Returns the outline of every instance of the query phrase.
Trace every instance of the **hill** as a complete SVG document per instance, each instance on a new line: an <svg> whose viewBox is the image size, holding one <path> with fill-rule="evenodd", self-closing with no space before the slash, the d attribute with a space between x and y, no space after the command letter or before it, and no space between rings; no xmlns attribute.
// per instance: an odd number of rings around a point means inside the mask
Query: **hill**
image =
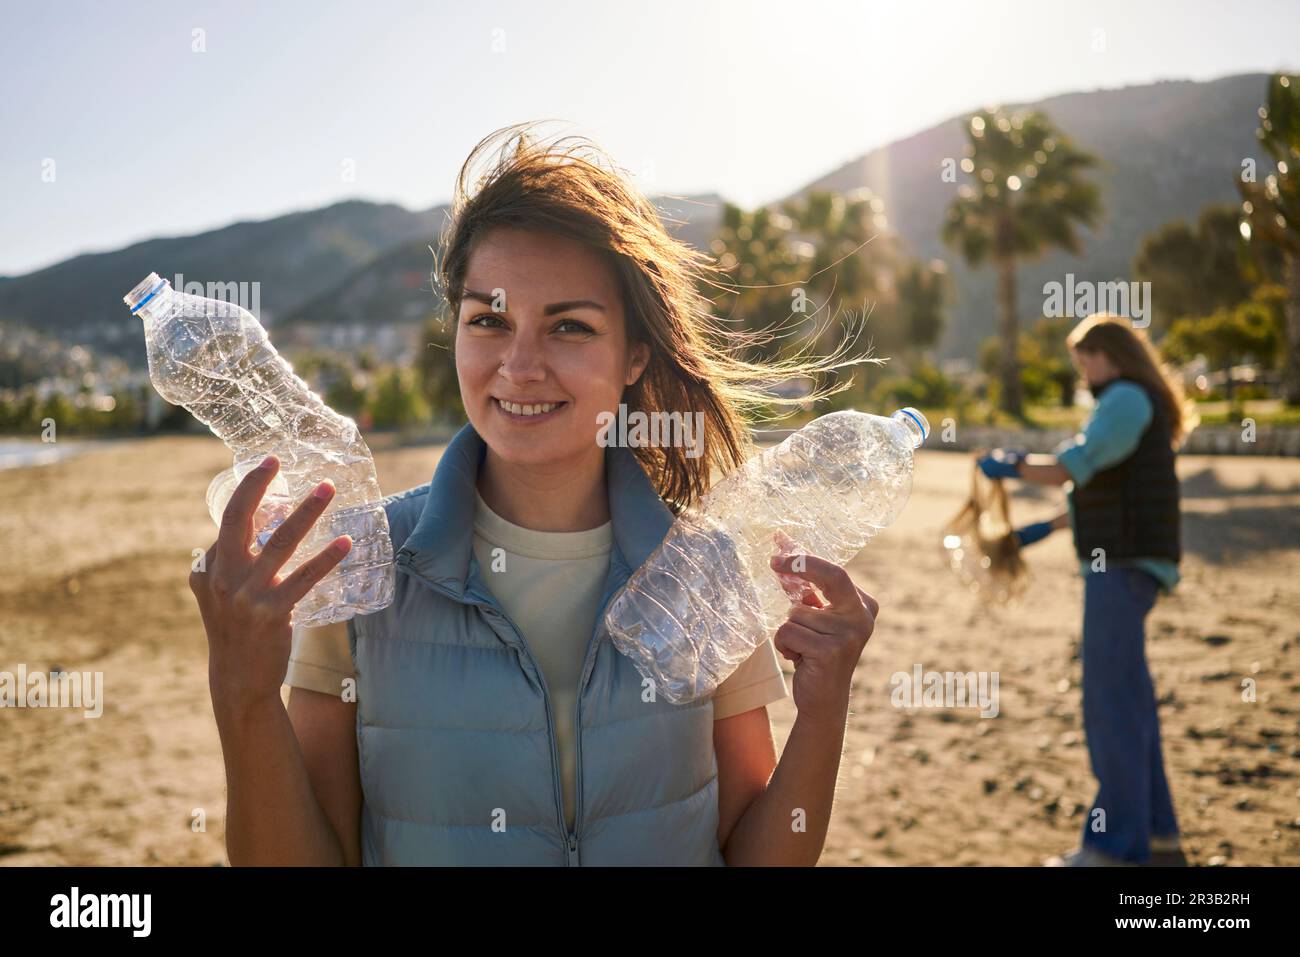
<svg viewBox="0 0 1300 957"><path fill-rule="evenodd" d="M431 313L430 252L444 223L445 206L416 213L395 205L350 201L258 222L243 222L197 235L149 240L114 252L79 256L24 276L0 279L0 319L31 325L69 342L107 350L139 364L144 354L120 296L150 271L202 281L260 282L261 315L267 323L403 326ZM1103 165L1092 173L1101 187L1105 218L1077 258L1057 253L1022 267L1019 279L1023 320L1030 321L1041 304L1043 283L1072 271L1078 281L1126 278L1142 237L1169 220L1194 218L1205 204L1236 200L1235 180L1248 156L1267 168L1255 138L1256 112L1266 90L1266 74L1247 74L1207 82L1177 81L1061 95L1019 106L1042 110L1081 147L1099 156ZM943 160L964 155L964 114L868 153L825 174L787 198L815 189L849 190L867 185L884 199L890 224L916 256L948 260L956 292L941 354L970 356L994 328L994 278L990 270L971 271L939 242L940 224L959 184L942 181ZM713 195L655 200L673 230L692 244L706 249L720 220L723 197Z"/></svg>
<svg viewBox="0 0 1300 957"><path fill-rule="evenodd" d="M1248 156L1267 166L1254 134L1268 79L1266 74L1248 74L1208 82L1168 81L1119 89L1072 93L1018 106L1042 111L1080 147L1100 157L1102 165L1090 175L1101 187L1104 218L1095 234L1088 237L1081 257L1054 254L1022 268L1018 279L1023 321L1031 321L1043 301L1042 284L1072 271L1077 280L1103 281L1127 277L1142 237L1163 223L1180 218L1191 219L1209 202L1237 201L1235 182ZM917 256L947 260L957 289L951 321L941 346L944 354L973 356L980 340L994 333L995 280L991 269L972 272L940 240L940 226L963 175L953 184L941 180L942 161L965 155L965 116L956 117L841 166L796 192L795 197L813 189L847 190L867 186L883 198L890 223ZM1158 304L1159 290L1151 290Z"/></svg>
<svg viewBox="0 0 1300 957"><path fill-rule="evenodd" d="M147 240L113 252L80 255L26 275L0 280L0 318L36 327L46 334L122 356L135 364L143 364L143 349L133 320L122 301L123 295L152 270L175 283L178 273L185 281L259 283L260 315L268 325L330 287L342 276L411 238L432 235L442 222L441 208L417 214L395 204L346 201L316 210L295 213L257 222L241 222L195 235Z"/></svg>

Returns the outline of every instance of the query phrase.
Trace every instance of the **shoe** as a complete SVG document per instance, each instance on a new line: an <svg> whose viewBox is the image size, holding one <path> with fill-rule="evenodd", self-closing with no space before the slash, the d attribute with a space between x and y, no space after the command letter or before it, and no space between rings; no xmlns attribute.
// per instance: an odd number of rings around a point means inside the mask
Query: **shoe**
<svg viewBox="0 0 1300 957"><path fill-rule="evenodd" d="M1076 867L1139 866L1134 863L1115 858L1086 846L1082 846L1063 855L1054 856L1044 861L1042 866L1053 867Z"/></svg>
<svg viewBox="0 0 1300 957"><path fill-rule="evenodd" d="M1170 850L1158 850L1152 849L1150 859L1146 866L1159 867L1189 867L1189 863L1181 848L1177 847Z"/></svg>
<svg viewBox="0 0 1300 957"><path fill-rule="evenodd" d="M1150 859L1147 866L1164 867L1188 867L1189 863L1180 845L1179 838L1176 834L1170 837L1163 837L1153 836L1150 840Z"/></svg>

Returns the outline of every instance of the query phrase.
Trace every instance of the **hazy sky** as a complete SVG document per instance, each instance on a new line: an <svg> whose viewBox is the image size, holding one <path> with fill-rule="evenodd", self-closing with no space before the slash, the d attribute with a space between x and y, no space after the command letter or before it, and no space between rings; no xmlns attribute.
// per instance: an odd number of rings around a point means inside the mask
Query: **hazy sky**
<svg viewBox="0 0 1300 957"><path fill-rule="evenodd" d="M772 200L869 149L981 104L1170 78L1202 78L1296 67L1300 58L1300 2L961 2L729 2L658 0L651 2L401 2L87 2L0 0L0 274L18 274L74 255L360 197L425 208L448 199L455 174L472 144L498 126L552 116L599 141L652 192L717 192L746 205Z"/></svg>

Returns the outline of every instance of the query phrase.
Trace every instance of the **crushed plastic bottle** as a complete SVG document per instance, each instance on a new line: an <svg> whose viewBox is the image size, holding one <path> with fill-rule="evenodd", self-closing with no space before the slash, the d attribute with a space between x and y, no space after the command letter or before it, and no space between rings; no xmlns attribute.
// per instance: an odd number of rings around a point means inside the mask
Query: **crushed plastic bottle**
<svg viewBox="0 0 1300 957"><path fill-rule="evenodd" d="M909 407L886 417L845 410L823 416L746 462L679 515L662 542L611 602L604 620L613 643L667 701L681 705L709 695L784 622L792 601L799 600L789 580L784 585L769 564L772 554L809 554L843 565L901 513L911 492L914 450L928 437L929 426L921 412Z"/></svg>
<svg viewBox="0 0 1300 957"><path fill-rule="evenodd" d="M254 552L264 547L272 532L324 478L333 480L335 497L279 574L285 576L340 535L352 536L351 551L293 608L293 624L313 628L384 608L392 601L394 586L393 548L372 457L354 422L329 408L277 352L257 318L234 303L176 292L167 281L152 273L123 298L133 314L143 320L151 382L166 401L183 406L213 431L234 453L234 465L214 478L207 491L208 510L218 527L227 502L239 482L269 454L276 455L281 465L254 519Z"/></svg>

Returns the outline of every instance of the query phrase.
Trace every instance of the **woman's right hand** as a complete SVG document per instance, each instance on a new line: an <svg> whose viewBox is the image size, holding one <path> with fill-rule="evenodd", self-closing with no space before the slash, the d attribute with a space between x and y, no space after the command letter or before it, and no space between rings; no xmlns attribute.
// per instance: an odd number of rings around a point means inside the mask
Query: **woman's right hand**
<svg viewBox="0 0 1300 957"><path fill-rule="evenodd" d="M235 716L272 697L278 700L291 649L291 610L339 562L351 548L350 536L340 536L284 578L278 574L332 499L335 491L331 482L325 480L278 526L258 555L250 552L254 518L262 499L278 469L278 460L271 455L241 481L225 508L218 538L206 553L202 571L192 571L188 581L200 608L209 646L209 683L215 712Z"/></svg>
<svg viewBox="0 0 1300 957"><path fill-rule="evenodd" d="M977 465L986 477L992 479L1020 478L1020 465L1026 454L1019 450L995 449L978 459Z"/></svg>

